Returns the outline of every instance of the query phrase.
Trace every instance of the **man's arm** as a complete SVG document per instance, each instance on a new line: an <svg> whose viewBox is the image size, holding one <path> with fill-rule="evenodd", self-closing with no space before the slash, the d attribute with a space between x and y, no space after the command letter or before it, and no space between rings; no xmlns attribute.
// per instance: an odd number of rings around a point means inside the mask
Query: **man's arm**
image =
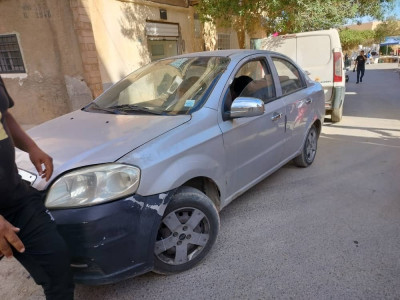
<svg viewBox="0 0 400 300"><path fill-rule="evenodd" d="M29 155L30 159L41 177L46 179L47 182L51 176L53 171L53 167L52 158L40 149L37 145L25 132L19 125L11 114L6 110L4 117L13 139L15 146L21 150L27 152ZM45 166L43 170L42 164Z"/></svg>
<svg viewBox="0 0 400 300"><path fill-rule="evenodd" d="M52 175L53 167L52 158L40 149L36 144L24 131L19 125L10 113L7 110L4 114L4 119L11 134L14 143L16 147L28 153L31 160L38 172L40 176L48 181ZM17 234L20 230L19 228L15 227L0 215L0 259L3 255L9 257L13 257L12 247L21 253L25 251L24 245ZM42 168L42 164L44 165L44 169Z"/></svg>

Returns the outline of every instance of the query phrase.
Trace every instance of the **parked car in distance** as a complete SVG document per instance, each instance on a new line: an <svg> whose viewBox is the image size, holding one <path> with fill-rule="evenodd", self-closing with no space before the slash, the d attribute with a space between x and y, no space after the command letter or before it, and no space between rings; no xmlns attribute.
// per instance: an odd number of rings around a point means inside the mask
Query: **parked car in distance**
<svg viewBox="0 0 400 300"><path fill-rule="evenodd" d="M151 63L132 73L115 84L87 106L31 129L28 133L54 158L54 175L48 183L38 176L25 153L17 151L17 163L22 177L46 195L45 205L51 212L70 249L75 282L87 284L107 284L150 271L168 274L184 271L199 263L211 249L216 240L219 229L219 211L244 192L293 159L297 166L306 167L313 163L317 149L317 143L324 117L324 93L320 84L311 80L294 62L285 56L275 52L247 50L227 50L221 51L196 53L173 57Z"/></svg>
<svg viewBox="0 0 400 300"><path fill-rule="evenodd" d="M262 49L267 50L277 51L286 55L292 59L309 74L310 78L321 83L324 89L325 95L325 105L326 113L331 115L332 122L338 122L342 119L345 94L345 86L346 78L344 72L344 62L341 44L339 34L336 29L304 32L279 36L275 36L263 39L262 45Z"/></svg>

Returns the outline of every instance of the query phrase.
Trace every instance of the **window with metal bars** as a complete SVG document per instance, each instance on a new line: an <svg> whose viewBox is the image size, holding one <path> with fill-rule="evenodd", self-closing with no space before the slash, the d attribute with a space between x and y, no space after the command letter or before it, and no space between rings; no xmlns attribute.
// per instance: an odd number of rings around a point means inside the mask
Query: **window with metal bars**
<svg viewBox="0 0 400 300"><path fill-rule="evenodd" d="M220 34L222 33L218 34L217 47L218 50L221 50L230 49L230 34Z"/></svg>
<svg viewBox="0 0 400 300"><path fill-rule="evenodd" d="M0 35L0 73L25 73L25 69L22 57L17 38L15 34L9 35Z"/></svg>

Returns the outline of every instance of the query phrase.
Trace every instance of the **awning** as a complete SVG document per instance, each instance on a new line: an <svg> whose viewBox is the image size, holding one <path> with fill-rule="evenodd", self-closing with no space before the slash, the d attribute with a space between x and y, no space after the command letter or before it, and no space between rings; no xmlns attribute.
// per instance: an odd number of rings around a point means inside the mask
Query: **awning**
<svg viewBox="0 0 400 300"><path fill-rule="evenodd" d="M385 40L385 42L379 44L382 46L392 45L396 45L400 44L400 40L392 38L388 38L390 39Z"/></svg>

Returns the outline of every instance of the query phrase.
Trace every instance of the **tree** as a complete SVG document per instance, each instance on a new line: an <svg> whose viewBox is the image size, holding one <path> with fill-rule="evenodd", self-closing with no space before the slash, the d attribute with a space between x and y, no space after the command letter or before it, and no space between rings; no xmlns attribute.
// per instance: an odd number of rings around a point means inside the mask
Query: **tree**
<svg viewBox="0 0 400 300"><path fill-rule="evenodd" d="M392 36L400 35L400 28L399 21L393 18L391 18L386 21L378 25L375 30L375 41L379 43L383 42L385 39L385 37Z"/></svg>
<svg viewBox="0 0 400 300"><path fill-rule="evenodd" d="M283 33L293 33L305 31L327 29L340 26L348 19L352 19L368 15L382 20L385 11L393 5L395 0L200 0L197 8L200 18L203 22L211 22L223 27L232 27L237 33L240 47L244 49L244 37L246 32L251 34L258 25L262 27L266 30L267 34L275 32Z"/></svg>
<svg viewBox="0 0 400 300"><path fill-rule="evenodd" d="M354 30L346 28L339 31L340 39L343 51L348 51L354 49L359 45L364 44L371 44L374 42L375 32L372 30L364 30L362 31L358 30Z"/></svg>
<svg viewBox="0 0 400 300"><path fill-rule="evenodd" d="M240 48L245 48L245 32L251 34L258 25L260 25L261 17L263 13L268 7L265 0L200 0L197 9L201 22L210 22L222 27L232 27L237 33Z"/></svg>

